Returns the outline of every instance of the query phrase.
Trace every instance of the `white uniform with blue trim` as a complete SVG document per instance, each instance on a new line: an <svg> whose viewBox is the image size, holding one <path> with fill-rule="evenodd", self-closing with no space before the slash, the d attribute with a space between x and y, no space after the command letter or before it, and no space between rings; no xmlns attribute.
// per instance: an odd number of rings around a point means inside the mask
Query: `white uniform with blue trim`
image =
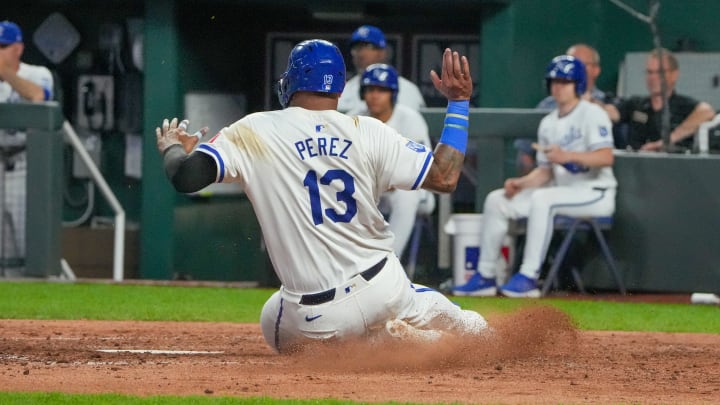
<svg viewBox="0 0 720 405"><path fill-rule="evenodd" d="M26 64L21 62L17 74L19 77L32 82L43 88L45 95L45 100L50 100L54 97L52 93L53 87L53 76L49 69L43 66ZM7 82L0 80L0 102L14 103L18 102L25 101Z"/></svg>
<svg viewBox="0 0 720 405"><path fill-rule="evenodd" d="M485 327L485 320L475 312L462 311L441 294L429 289L418 291L410 283L393 251L393 237L377 206L380 195L388 189L419 189L433 160L431 149L400 136L395 130L370 117L350 117L336 111L314 111L291 106L283 110L250 114L228 127L196 149L215 158L219 174L216 182L237 182L242 186L252 204L261 227L271 260L282 286L265 304L260 319L267 343L281 352L308 339L341 338L363 336L393 319L402 319L418 328L435 328L476 331ZM378 274L368 280L358 275L385 260L385 264ZM332 298L312 305L303 304L304 296L327 297L329 292Z"/></svg>
<svg viewBox="0 0 720 405"><path fill-rule="evenodd" d="M409 190L394 190L383 193L380 200L379 207L382 213L389 216L389 226L395 238L393 249L400 259L410 239L417 215L422 214L429 215L435 208L435 197L431 192L422 189L417 191ZM395 104L391 117L385 123L396 130L402 135L419 144L432 148L427 123L419 112L409 107L399 104ZM356 112L357 115L370 116L366 106L362 109ZM354 115L350 111L347 115Z"/></svg>
<svg viewBox="0 0 720 405"><path fill-rule="evenodd" d="M526 241L520 272L530 278L537 279L553 233L553 222L555 215L586 216L611 216L615 210L616 181L611 167L586 168L573 164L550 164L541 149L554 143L564 150L583 152L614 147L611 123L605 111L597 105L581 100L569 114L560 118L557 108L542 119L538 129L538 142L540 146L537 156L538 165L542 167L552 167L554 182L545 187L525 189L509 199L504 196L504 188L489 193L485 201L483 213L483 230L479 271L484 278L496 278L496 264L501 245L507 233L509 219L528 217Z"/></svg>

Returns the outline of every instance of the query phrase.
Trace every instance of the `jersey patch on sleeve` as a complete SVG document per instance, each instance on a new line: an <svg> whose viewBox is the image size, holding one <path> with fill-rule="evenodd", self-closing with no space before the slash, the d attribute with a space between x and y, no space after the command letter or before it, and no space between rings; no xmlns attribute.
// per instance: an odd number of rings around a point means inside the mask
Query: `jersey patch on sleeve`
<svg viewBox="0 0 720 405"><path fill-rule="evenodd" d="M609 133L609 132L608 128L604 126L600 126L599 129L599 133L601 137L604 137L608 135Z"/></svg>
<svg viewBox="0 0 720 405"><path fill-rule="evenodd" d="M410 149L416 152L421 153L426 151L426 147L424 145L411 140L408 140L407 144L405 146Z"/></svg>

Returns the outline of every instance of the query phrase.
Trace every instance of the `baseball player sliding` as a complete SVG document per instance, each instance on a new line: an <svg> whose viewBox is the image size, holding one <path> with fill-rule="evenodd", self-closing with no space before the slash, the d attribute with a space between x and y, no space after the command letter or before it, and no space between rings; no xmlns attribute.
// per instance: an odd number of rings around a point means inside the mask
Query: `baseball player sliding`
<svg viewBox="0 0 720 405"><path fill-rule="evenodd" d="M507 232L509 220L513 218L528 217L527 232L522 264L519 272L499 289L502 294L511 297L540 297L537 281L552 235L555 215L584 216L607 216L613 214L615 207L616 181L612 169L614 144L609 117L601 107L581 99L586 87L586 70L581 61L573 56L563 55L555 58L549 64L545 75L548 91L557 102L557 108L542 119L538 129L537 158L538 166L525 176L507 179L503 189L492 191L486 198L483 211L482 250L478 271L466 284L453 289L454 295L495 295L497 291L495 269L502 242Z"/></svg>
<svg viewBox="0 0 720 405"><path fill-rule="evenodd" d="M194 192L214 182L237 182L242 186L253 206L261 226L271 260L282 286L265 304L261 316L261 327L267 343L278 352L289 352L299 345L316 340L342 340L369 336L384 330L395 336L414 336L432 339L445 333L479 335L487 331L487 323L481 315L459 308L438 292L410 282L392 248L393 237L376 205L381 193L394 188L411 190L421 188L448 193L455 188L461 171L467 140L469 99L472 89L467 58L447 49L443 55L441 74L430 72L434 85L449 101L445 127L435 151L400 136L395 130L370 117L350 117L336 111L338 99L344 87L346 71L342 55L336 46L324 40L315 39L299 43L291 50L286 71L278 81L278 94L283 110L250 114L222 130L209 140L196 146L199 138L186 132L186 125L179 127L176 119L163 121L162 127L156 129L157 143L168 178L179 192Z"/></svg>

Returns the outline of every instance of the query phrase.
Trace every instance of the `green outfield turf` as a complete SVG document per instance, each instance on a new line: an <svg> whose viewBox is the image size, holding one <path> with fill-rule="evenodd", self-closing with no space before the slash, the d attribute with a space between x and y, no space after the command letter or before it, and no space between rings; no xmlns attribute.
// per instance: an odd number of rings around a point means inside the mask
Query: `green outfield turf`
<svg viewBox="0 0 720 405"><path fill-rule="evenodd" d="M268 289L191 287L101 284L23 282L2 282L0 286L0 317L7 319L85 319L108 320L179 321L234 322L251 323L259 322L259 315L264 302L275 291ZM454 297L453 301L465 308L472 309L487 315L511 311L525 305L552 305L569 314L581 330L632 330L643 331L720 333L720 318L717 307L680 304L658 304L550 299L535 300L529 299L485 298Z"/></svg>

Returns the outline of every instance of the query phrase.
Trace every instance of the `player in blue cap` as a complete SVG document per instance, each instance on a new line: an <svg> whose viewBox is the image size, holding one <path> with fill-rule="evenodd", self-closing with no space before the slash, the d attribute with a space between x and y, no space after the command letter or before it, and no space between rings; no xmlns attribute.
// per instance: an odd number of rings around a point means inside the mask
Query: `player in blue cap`
<svg viewBox="0 0 720 405"><path fill-rule="evenodd" d="M361 77L367 67L373 64L387 62L387 43L384 33L377 27L370 25L363 25L356 29L351 36L350 43L352 62L355 69L355 75L346 82L345 89L338 103L338 111L355 114L366 106L359 95ZM418 87L411 81L399 75L398 79L399 85L397 103L407 106L416 110L427 105Z"/></svg>
<svg viewBox="0 0 720 405"><path fill-rule="evenodd" d="M8 21L0 21L0 103L39 102L53 99L53 75L46 67L28 64L21 61L24 50L23 36L20 27L15 23ZM5 206L11 214L11 218L3 223L5 227L14 226L14 249L3 250L4 258L15 257L10 252L14 251L18 259L25 258L25 217L26 195L26 155L25 151L26 137L25 131L6 131L0 128L0 145L6 157L2 163L13 170L6 172L3 186L7 191L5 195ZM12 231L5 230L7 235Z"/></svg>
<svg viewBox="0 0 720 405"><path fill-rule="evenodd" d="M24 50L24 46L22 33L18 25L9 21L1 21L0 26L0 102L35 101L46 101L52 99L53 80L51 72L45 67L26 64L20 61Z"/></svg>

